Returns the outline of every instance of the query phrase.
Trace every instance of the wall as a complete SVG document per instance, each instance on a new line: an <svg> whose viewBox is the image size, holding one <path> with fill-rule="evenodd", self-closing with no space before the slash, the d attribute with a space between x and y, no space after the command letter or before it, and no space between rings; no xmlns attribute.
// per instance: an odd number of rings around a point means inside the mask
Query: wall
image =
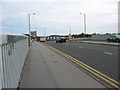
<svg viewBox="0 0 120 90"><path fill-rule="evenodd" d="M24 36L16 35L18 36L14 35L6 35L7 39L7 41L6 41L7 43L2 43L0 46L0 89L3 88L17 88L18 86L18 85L20 78L23 66L28 52L28 38Z"/></svg>
<svg viewBox="0 0 120 90"><path fill-rule="evenodd" d="M110 35L92 35L91 40L102 40L106 41L109 36L112 36Z"/></svg>
<svg viewBox="0 0 120 90"><path fill-rule="evenodd" d="M2 86L2 82L1 84L2 78L2 58L1 49L1 45L0 47L0 90L1 90Z"/></svg>

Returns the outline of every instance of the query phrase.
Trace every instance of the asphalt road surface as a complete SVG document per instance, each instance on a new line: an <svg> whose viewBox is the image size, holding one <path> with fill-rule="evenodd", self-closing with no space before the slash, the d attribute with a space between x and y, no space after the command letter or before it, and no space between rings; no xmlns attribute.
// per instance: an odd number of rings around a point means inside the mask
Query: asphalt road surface
<svg viewBox="0 0 120 90"><path fill-rule="evenodd" d="M112 78L116 80L117 82L118 80L118 46L101 45L95 44L90 44L82 43L74 42L60 43L56 43L53 41L50 41L46 42L46 43L55 48L69 55L70 55L75 58L90 66L95 69Z"/></svg>

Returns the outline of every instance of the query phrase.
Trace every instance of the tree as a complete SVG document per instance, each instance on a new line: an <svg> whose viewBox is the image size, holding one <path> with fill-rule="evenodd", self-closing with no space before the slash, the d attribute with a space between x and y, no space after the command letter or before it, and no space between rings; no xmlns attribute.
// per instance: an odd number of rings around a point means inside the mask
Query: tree
<svg viewBox="0 0 120 90"><path fill-rule="evenodd" d="M93 35L98 35L95 33L93 33Z"/></svg>

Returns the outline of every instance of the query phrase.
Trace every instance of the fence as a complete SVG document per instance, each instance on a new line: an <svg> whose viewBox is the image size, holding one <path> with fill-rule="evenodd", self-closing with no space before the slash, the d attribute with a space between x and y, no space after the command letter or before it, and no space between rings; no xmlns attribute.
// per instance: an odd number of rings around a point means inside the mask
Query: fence
<svg viewBox="0 0 120 90"><path fill-rule="evenodd" d="M2 43L0 46L0 90L3 88L17 88L19 83L20 78L22 70L25 60L26 57L28 52L28 38L24 36L8 35L6 35L6 43ZM4 42L3 40L2 42Z"/></svg>

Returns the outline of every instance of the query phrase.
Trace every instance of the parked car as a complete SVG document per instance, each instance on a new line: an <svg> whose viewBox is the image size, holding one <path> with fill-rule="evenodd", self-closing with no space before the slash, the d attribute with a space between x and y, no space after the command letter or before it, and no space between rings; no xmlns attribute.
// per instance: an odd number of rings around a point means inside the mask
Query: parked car
<svg viewBox="0 0 120 90"><path fill-rule="evenodd" d="M56 39L56 43L65 43L66 42L66 38L64 37L59 37Z"/></svg>
<svg viewBox="0 0 120 90"><path fill-rule="evenodd" d="M108 40L106 41L111 42L120 42L120 35L112 35L106 39Z"/></svg>

